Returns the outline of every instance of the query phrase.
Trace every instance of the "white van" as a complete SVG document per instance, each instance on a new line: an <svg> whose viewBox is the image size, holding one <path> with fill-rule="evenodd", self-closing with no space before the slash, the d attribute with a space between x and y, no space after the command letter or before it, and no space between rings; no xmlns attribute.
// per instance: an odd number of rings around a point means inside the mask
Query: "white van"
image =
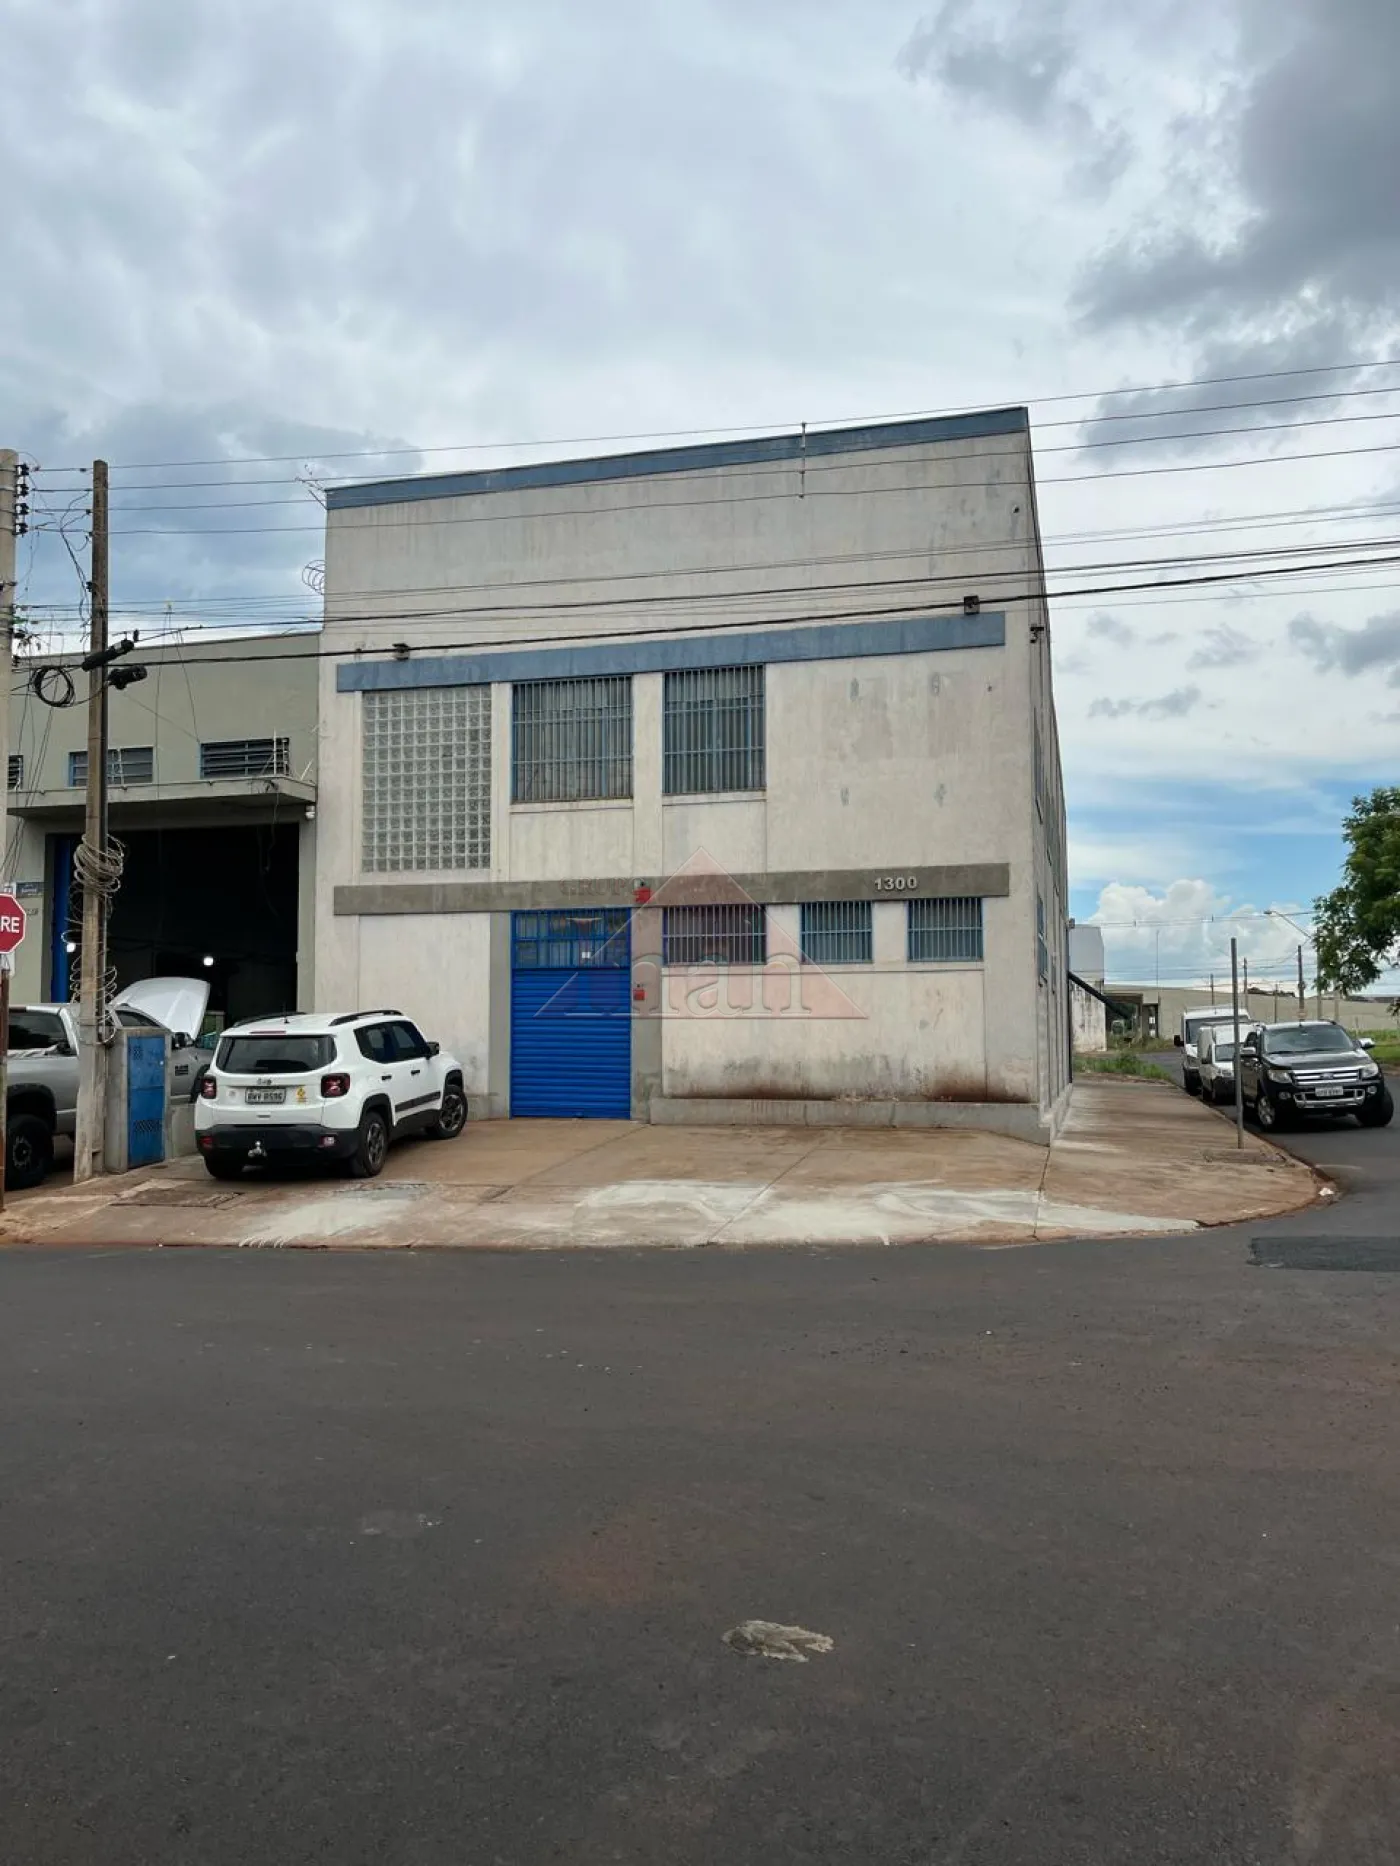
<svg viewBox="0 0 1400 1866"><path fill-rule="evenodd" d="M1175 1046L1183 1050L1183 1085L1190 1095L1200 1092L1199 1040L1201 1032L1208 1027L1222 1025L1233 1028L1234 1016L1231 1008L1214 1005L1185 1011L1182 1018L1182 1031L1174 1040ZM1242 1010L1240 1019L1241 1033L1252 1027L1249 1017Z"/></svg>

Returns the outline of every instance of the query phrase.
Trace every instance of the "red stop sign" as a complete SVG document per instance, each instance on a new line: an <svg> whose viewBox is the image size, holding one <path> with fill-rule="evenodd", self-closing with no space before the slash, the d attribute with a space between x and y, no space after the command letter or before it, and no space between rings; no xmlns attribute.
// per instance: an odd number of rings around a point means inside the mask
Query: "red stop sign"
<svg viewBox="0 0 1400 1866"><path fill-rule="evenodd" d="M12 893L0 893L0 954L11 954L22 941L25 934L27 917L25 909Z"/></svg>

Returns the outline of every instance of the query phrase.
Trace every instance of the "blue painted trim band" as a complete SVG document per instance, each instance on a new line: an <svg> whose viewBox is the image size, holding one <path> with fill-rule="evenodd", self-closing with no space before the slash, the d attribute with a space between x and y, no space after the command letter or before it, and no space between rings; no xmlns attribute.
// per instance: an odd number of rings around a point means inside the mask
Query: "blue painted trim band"
<svg viewBox="0 0 1400 1866"><path fill-rule="evenodd" d="M336 677L338 692L379 691L483 684L537 679L636 674L745 665L784 663L949 651L1005 645L1005 616L999 612L974 615L934 616L866 622L861 621L726 635L637 640L626 638L568 648L525 648L468 656L415 657L403 662L379 658L339 665Z"/></svg>
<svg viewBox="0 0 1400 1866"><path fill-rule="evenodd" d="M370 482L327 489L328 511L606 481L793 460L1029 432L1028 409L1018 407L952 416L802 433L791 433L632 453Z"/></svg>

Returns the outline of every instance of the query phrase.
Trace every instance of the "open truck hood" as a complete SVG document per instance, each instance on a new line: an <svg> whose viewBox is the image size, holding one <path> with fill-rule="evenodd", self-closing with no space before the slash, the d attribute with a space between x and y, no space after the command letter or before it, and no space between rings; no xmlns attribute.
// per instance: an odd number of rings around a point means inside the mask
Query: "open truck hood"
<svg viewBox="0 0 1400 1866"><path fill-rule="evenodd" d="M174 1035L185 1035L192 1043L199 1037L210 996L210 981L200 978L161 977L140 981L125 988L112 999L113 1006L128 1006L156 1020Z"/></svg>

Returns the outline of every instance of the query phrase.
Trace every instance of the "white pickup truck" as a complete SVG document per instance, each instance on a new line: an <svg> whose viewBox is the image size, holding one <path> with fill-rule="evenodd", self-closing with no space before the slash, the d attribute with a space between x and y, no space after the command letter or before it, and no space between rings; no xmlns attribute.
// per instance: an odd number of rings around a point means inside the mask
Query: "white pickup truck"
<svg viewBox="0 0 1400 1866"><path fill-rule="evenodd" d="M55 1138L74 1134L79 1074L78 1007L65 1003L11 1005L7 1068L5 1186L12 1191L40 1185L52 1165ZM112 1009L121 1027L170 1035L172 1043L168 1081L168 1099L194 1099L213 1051L196 1043L208 1004L209 986L205 980L162 977L127 987L112 1000Z"/></svg>

